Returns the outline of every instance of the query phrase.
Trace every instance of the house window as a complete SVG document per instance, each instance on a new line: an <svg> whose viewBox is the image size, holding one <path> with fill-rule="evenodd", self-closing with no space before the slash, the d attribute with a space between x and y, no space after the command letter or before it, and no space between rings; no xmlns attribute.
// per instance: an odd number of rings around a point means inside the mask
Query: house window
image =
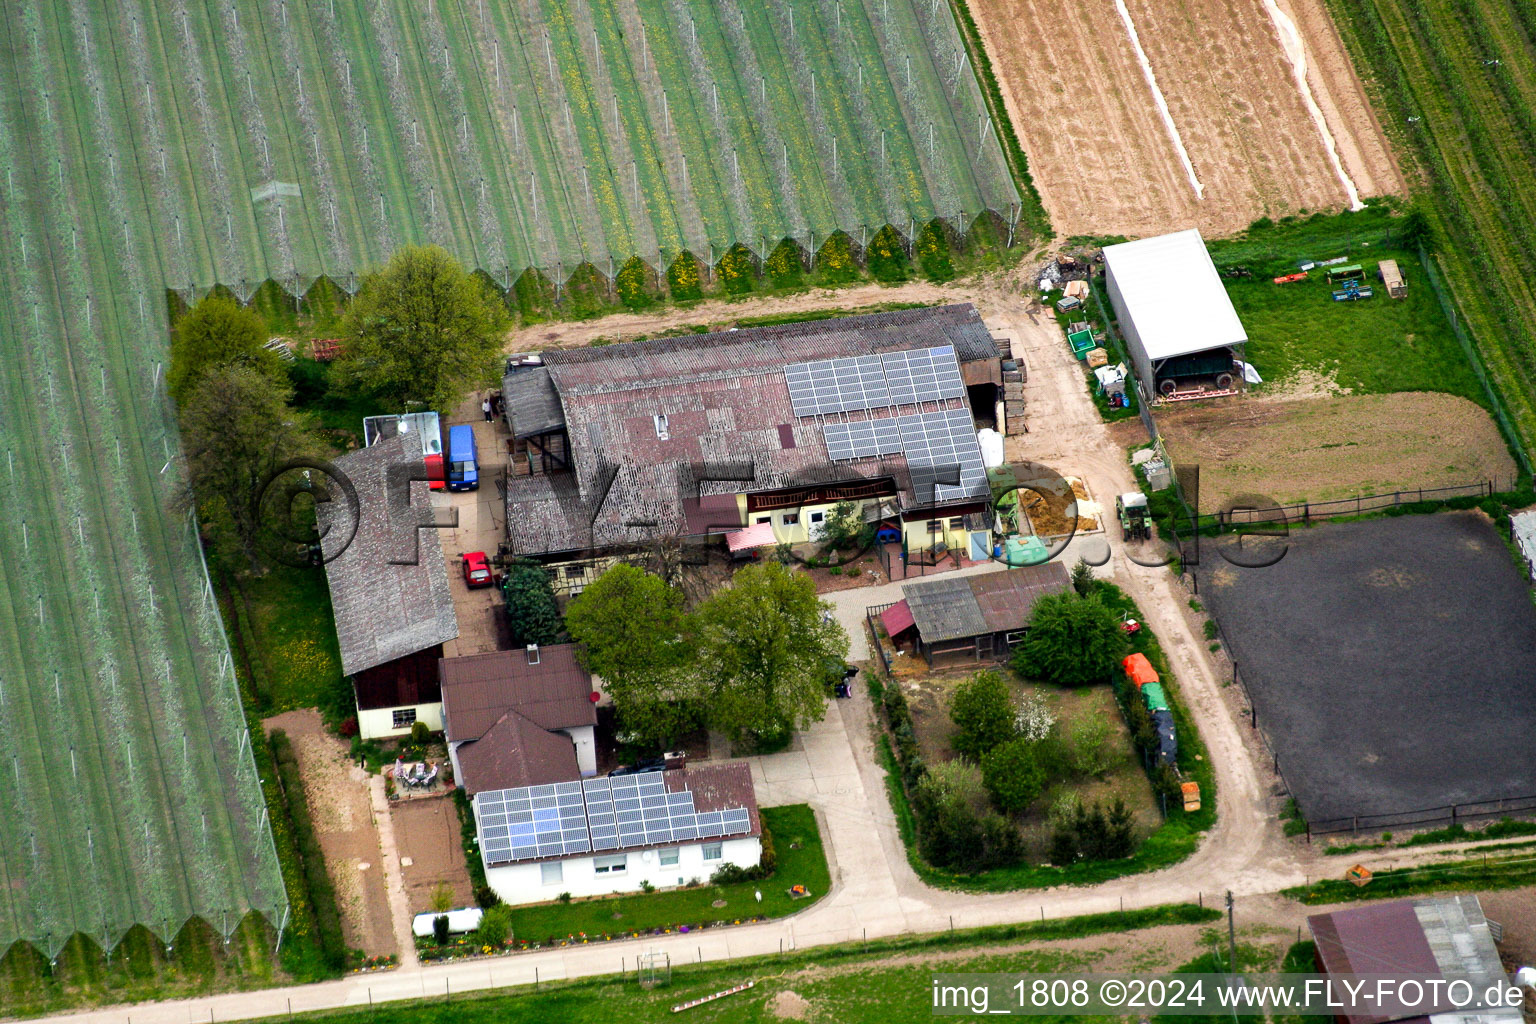
<svg viewBox="0 0 1536 1024"><path fill-rule="evenodd" d="M952 530L959 530L963 529L964 523L963 517L954 517L949 520L949 528Z"/></svg>
<svg viewBox="0 0 1536 1024"><path fill-rule="evenodd" d="M579 578L585 575L585 567L578 565L567 565L564 569L565 576L568 578Z"/></svg>
<svg viewBox="0 0 1536 1024"><path fill-rule="evenodd" d="M721 842L703 843L703 859L706 861L722 860L723 852L723 845Z"/></svg>
<svg viewBox="0 0 1536 1024"><path fill-rule="evenodd" d="M943 531L943 520L931 520L926 523L926 530L930 533L939 533Z"/></svg>
<svg viewBox="0 0 1536 1024"><path fill-rule="evenodd" d="M809 520L811 524L822 524L825 520L825 512L819 511L814 511L809 514Z"/></svg>
<svg viewBox="0 0 1536 1024"><path fill-rule="evenodd" d="M563 861L549 861L541 864L541 883L545 885L560 884L563 880Z"/></svg>
<svg viewBox="0 0 1536 1024"><path fill-rule="evenodd" d="M797 525L799 522L799 516L798 512L791 512L789 513L784 513L781 520L783 525L788 526Z"/></svg>
<svg viewBox="0 0 1536 1024"><path fill-rule="evenodd" d="M666 867L679 865L679 850L676 848L660 850L658 854L659 860L659 866Z"/></svg>
<svg viewBox="0 0 1536 1024"><path fill-rule="evenodd" d="M666 414L656 414L653 418L657 438L665 440L669 439L669 435L668 418Z"/></svg>
<svg viewBox="0 0 1536 1024"><path fill-rule="evenodd" d="M771 524L772 518L771 516L758 516L755 520L755 524L760 525Z"/></svg>
<svg viewBox="0 0 1536 1024"><path fill-rule="evenodd" d="M416 707L394 709L392 717L394 729L408 729L417 721Z"/></svg>
<svg viewBox="0 0 1536 1024"><path fill-rule="evenodd" d="M594 857L594 873L599 874L619 874L626 872L627 862L627 854L617 854Z"/></svg>

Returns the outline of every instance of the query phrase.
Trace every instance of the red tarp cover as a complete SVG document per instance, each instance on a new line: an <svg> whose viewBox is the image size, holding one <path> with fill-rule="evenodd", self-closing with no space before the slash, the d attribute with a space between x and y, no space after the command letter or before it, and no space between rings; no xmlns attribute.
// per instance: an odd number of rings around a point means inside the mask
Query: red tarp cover
<svg viewBox="0 0 1536 1024"><path fill-rule="evenodd" d="M907 601L903 599L881 613L881 620L889 637L895 637L916 623Z"/></svg>
<svg viewBox="0 0 1536 1024"><path fill-rule="evenodd" d="M727 534L726 538L729 550L735 552L743 550L775 545L777 541L771 523L761 523Z"/></svg>
<svg viewBox="0 0 1536 1024"><path fill-rule="evenodd" d="M1125 658L1122 663L1127 676L1138 688L1147 683L1160 682L1159 677L1143 653L1135 653Z"/></svg>

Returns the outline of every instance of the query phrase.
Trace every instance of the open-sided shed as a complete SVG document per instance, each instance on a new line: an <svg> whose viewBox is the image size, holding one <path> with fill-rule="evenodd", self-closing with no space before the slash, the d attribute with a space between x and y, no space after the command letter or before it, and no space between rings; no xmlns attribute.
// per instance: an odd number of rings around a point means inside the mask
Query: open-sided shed
<svg viewBox="0 0 1536 1024"><path fill-rule="evenodd" d="M1191 394L1223 393L1243 387L1243 376L1234 365L1242 358L1247 336L1197 229L1188 230L1105 247L1106 287L1138 377L1150 396L1180 397Z"/></svg>

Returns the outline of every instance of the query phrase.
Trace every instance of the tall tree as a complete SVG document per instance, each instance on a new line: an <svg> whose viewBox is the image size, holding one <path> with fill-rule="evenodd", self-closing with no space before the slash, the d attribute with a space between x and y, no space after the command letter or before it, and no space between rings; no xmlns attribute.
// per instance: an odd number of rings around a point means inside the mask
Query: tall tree
<svg viewBox="0 0 1536 1024"><path fill-rule="evenodd" d="M367 276L346 314L345 331L352 341L342 368L364 388L402 408L417 407L451 412L470 390L489 380L511 320L503 302L483 280L469 272L442 248L408 246L398 250L384 268Z"/></svg>
<svg viewBox="0 0 1536 1024"><path fill-rule="evenodd" d="M263 348L268 339L266 324L254 309L242 307L228 297L217 293L210 293L180 318L175 325L166 376L167 390L180 407L191 398L191 391L206 372L228 365L244 365L253 367L274 378L283 377L283 368L276 354Z"/></svg>
<svg viewBox="0 0 1536 1024"><path fill-rule="evenodd" d="M256 504L264 485L283 461L312 453L314 443L306 421L288 406L289 389L264 371L249 365L231 364L202 372L179 409L183 447L188 467L189 500L195 501L201 519L220 551L227 555L238 552L254 565L258 564L258 537L263 525Z"/></svg>
<svg viewBox="0 0 1536 1024"><path fill-rule="evenodd" d="M697 724L699 704L682 592L655 575L627 563L612 566L572 601L567 610L566 625L572 639L581 644L585 667L603 679L604 690L613 701L623 731L636 734L645 745L665 748Z"/></svg>
<svg viewBox="0 0 1536 1024"><path fill-rule="evenodd" d="M1005 679L998 672L985 670L958 684L951 700L950 716L957 728L950 745L960 754L976 759L1013 738L1017 734L1016 714L1011 691Z"/></svg>
<svg viewBox="0 0 1536 1024"><path fill-rule="evenodd" d="M1076 686L1105 681L1110 678L1127 647L1127 641L1116 613L1102 602L1097 595L1082 597L1074 593L1059 593L1040 598L1033 607L1025 640L1015 649L1012 665L1021 674L1067 686Z"/></svg>
<svg viewBox="0 0 1536 1024"><path fill-rule="evenodd" d="M831 614L831 605L818 599L811 578L789 570L774 560L739 569L730 585L705 600L696 611L700 670L708 688L710 721L715 727L736 737L774 738L825 716L827 664L846 658L849 638Z"/></svg>
<svg viewBox="0 0 1536 1024"><path fill-rule="evenodd" d="M512 563L508 568L503 590L513 644L518 647L532 644L547 645L560 642L564 635L563 624L548 571L536 562L520 560Z"/></svg>

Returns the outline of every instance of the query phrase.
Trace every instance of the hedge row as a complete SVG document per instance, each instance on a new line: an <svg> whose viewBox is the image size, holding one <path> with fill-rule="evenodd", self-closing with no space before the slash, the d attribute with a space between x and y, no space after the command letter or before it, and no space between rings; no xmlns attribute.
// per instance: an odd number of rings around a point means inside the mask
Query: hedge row
<svg viewBox="0 0 1536 1024"><path fill-rule="evenodd" d="M306 902L312 911L315 935L322 959L329 969L339 972L346 967L348 953L342 930L340 914L334 887L326 869L324 856L316 836L298 764L289 739L283 730L274 730L268 737L286 819L291 828L292 844L301 866Z"/></svg>

